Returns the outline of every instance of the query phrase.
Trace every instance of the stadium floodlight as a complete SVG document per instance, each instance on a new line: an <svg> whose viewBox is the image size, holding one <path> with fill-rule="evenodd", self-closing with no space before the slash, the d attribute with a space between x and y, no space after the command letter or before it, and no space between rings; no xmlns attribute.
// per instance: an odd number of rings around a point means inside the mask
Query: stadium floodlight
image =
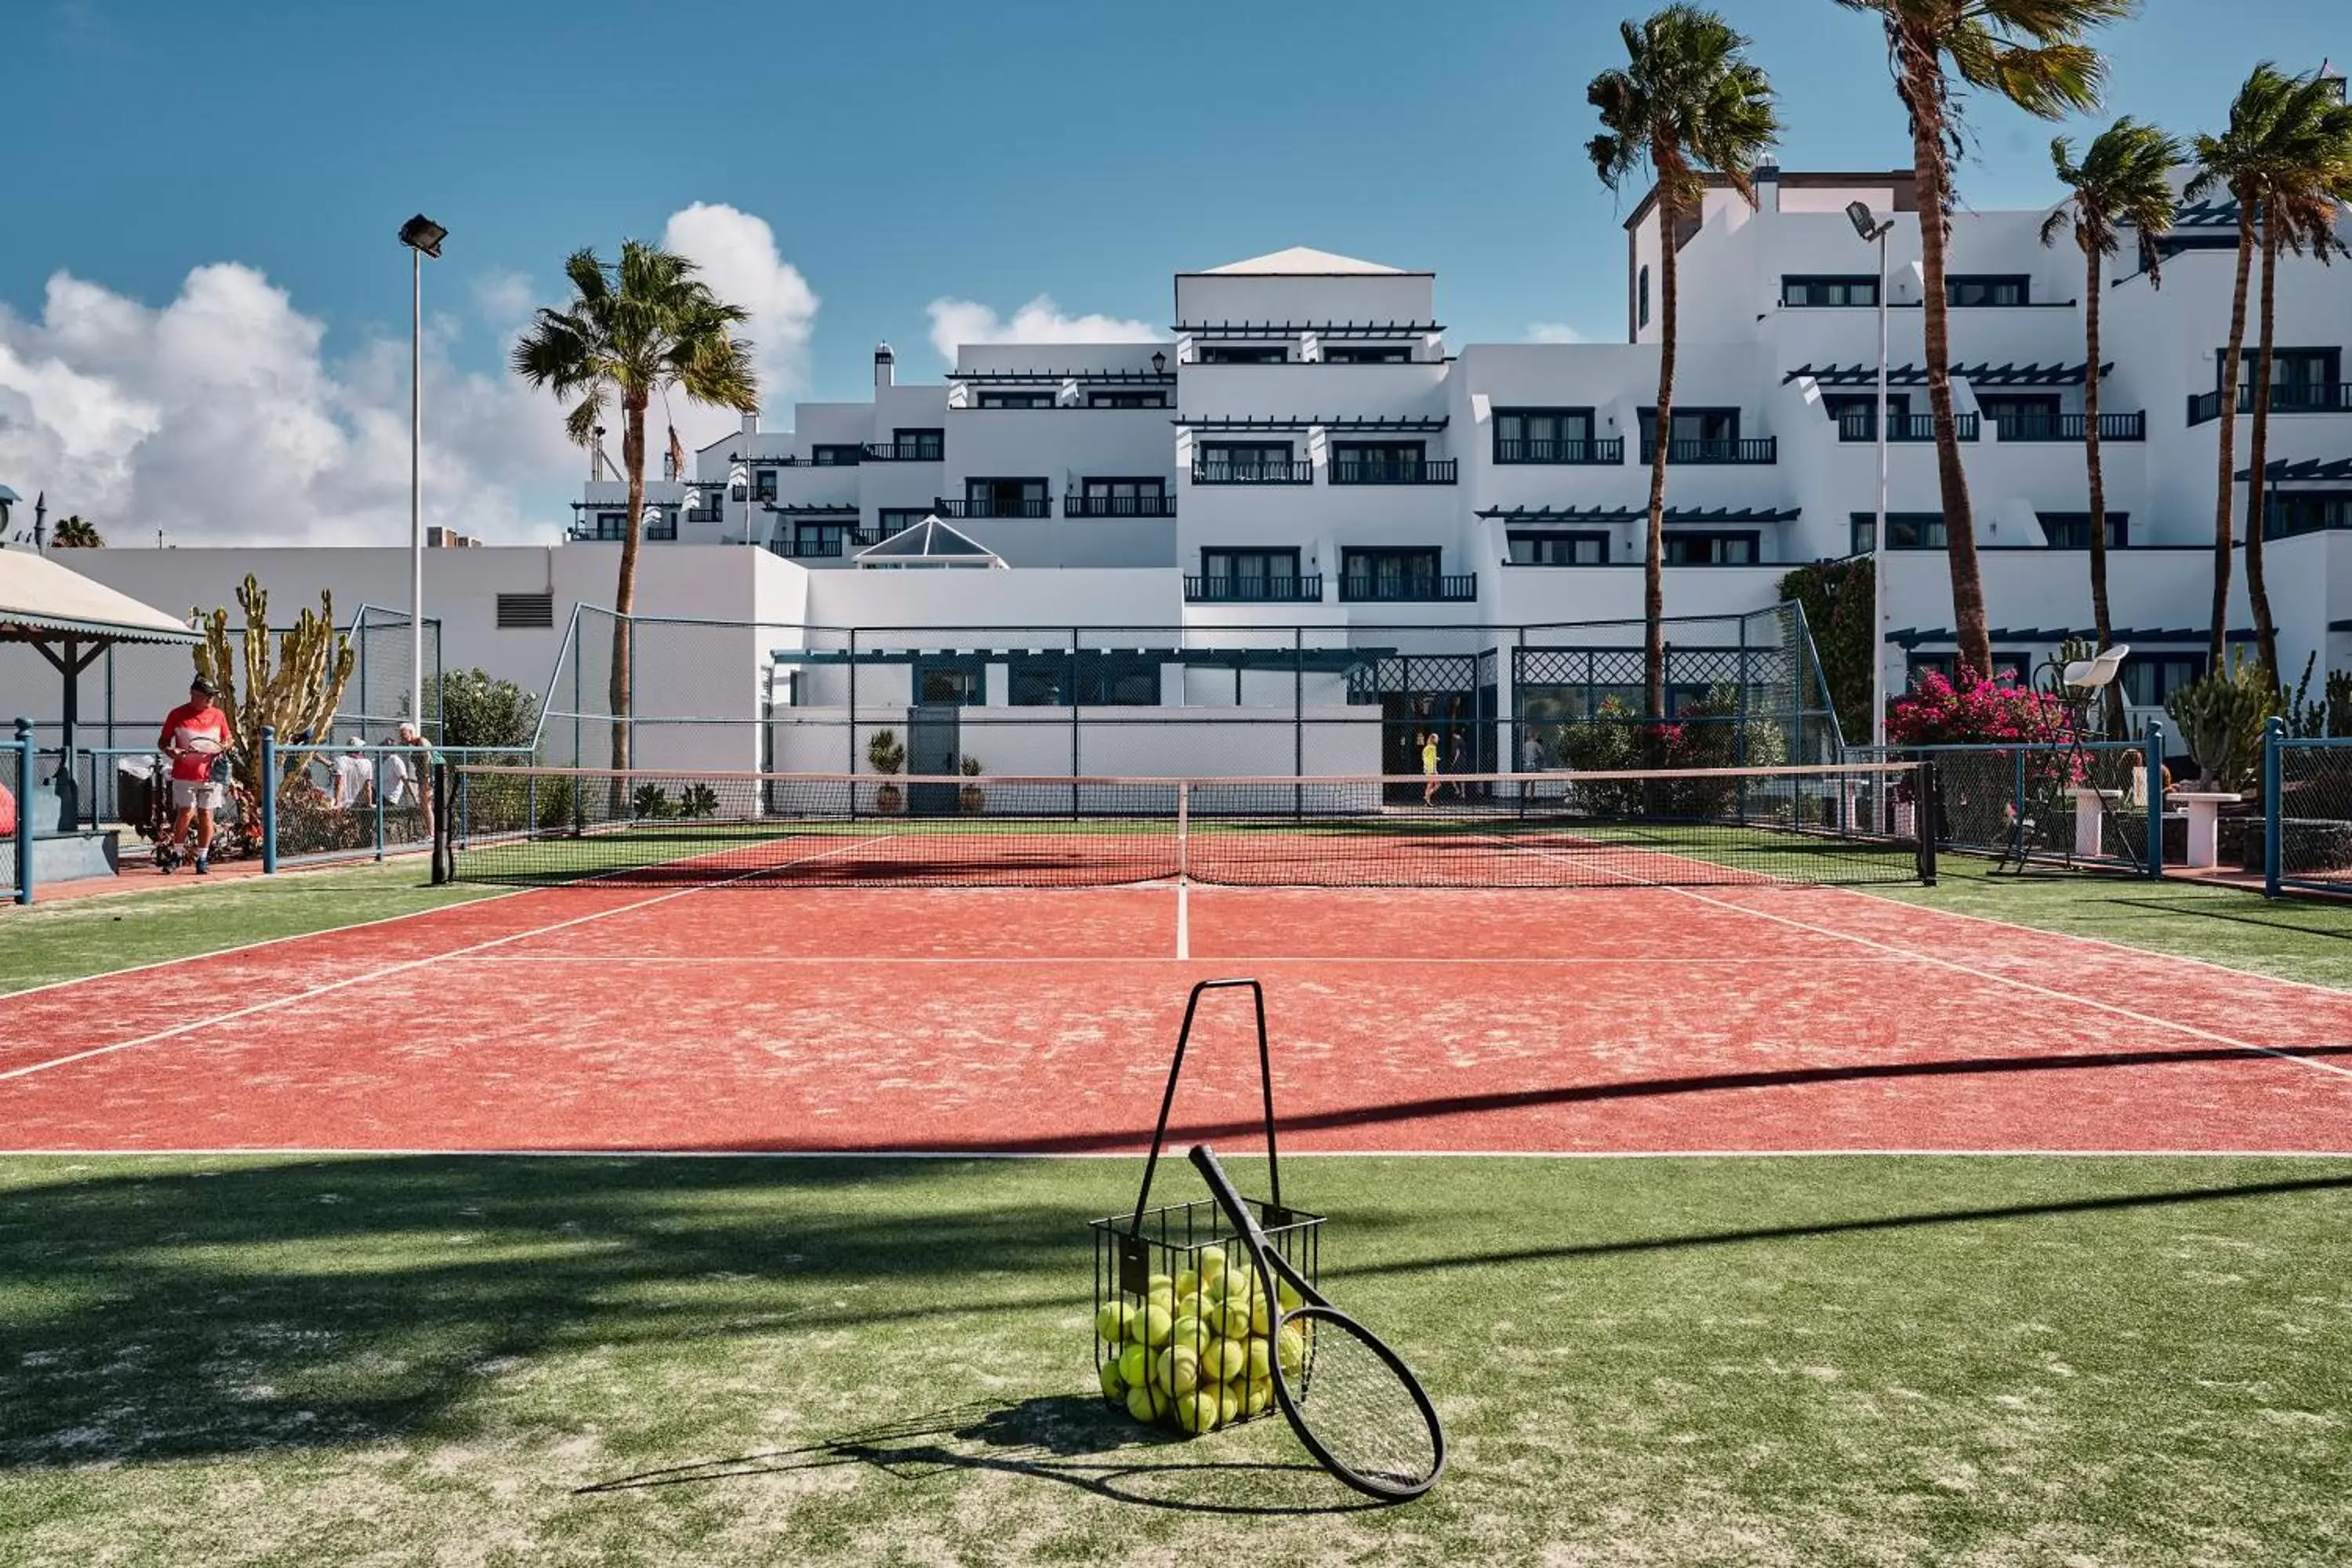
<svg viewBox="0 0 2352 1568"><path fill-rule="evenodd" d="M421 510L421 260L427 256L438 258L448 230L420 213L408 219L398 231L401 243L412 250L411 592L409 608L412 676L409 685L409 715L423 734L426 721L423 700L423 531Z"/></svg>
<svg viewBox="0 0 2352 1568"><path fill-rule="evenodd" d="M403 225L399 236L401 243L426 256L437 258L441 256L440 244L447 236L448 230L420 213Z"/></svg>

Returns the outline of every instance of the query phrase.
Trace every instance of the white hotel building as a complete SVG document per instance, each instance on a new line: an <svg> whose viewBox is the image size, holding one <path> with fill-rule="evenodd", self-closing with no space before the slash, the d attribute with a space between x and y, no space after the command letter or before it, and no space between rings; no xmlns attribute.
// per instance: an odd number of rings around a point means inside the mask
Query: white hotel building
<svg viewBox="0 0 2352 1568"><path fill-rule="evenodd" d="M992 709L1069 703L1072 693L1023 677L1034 627L1268 628L1446 626L1462 648L1512 647L1511 627L1639 617L1651 417L1658 365L1658 214L1647 199L1626 220L1625 342L1449 345L1433 275L1299 248L1176 276L1169 338L1160 344L968 345L943 383L901 384L889 350L876 352L871 398L797 405L789 429L747 427L693 456L690 474L649 479L641 614L747 623L739 649L641 673L639 711L756 718L765 702L838 710L841 672L789 651L841 647L831 628L905 628L896 641L961 651L858 691L858 719L926 702ZM1917 220L1909 174L1813 174L1762 169L1755 208L1717 188L1680 243L1681 335L1665 531L1668 616L1721 615L1769 607L1791 566L1866 550L1876 494L1877 256L1843 213L1853 200L1892 216L1888 688L1953 652L1952 620L1924 379ZM2081 257L2069 239L2043 247L2038 210L1958 215L1949 262L1955 383L1996 653L2024 665L2089 627ZM2134 705L2153 714L2169 689L2202 670L2210 596L2220 366L2231 291L2234 210L2183 206L2156 288L2127 243L2106 288L2102 398L2113 610ZM2289 258L2280 270L2269 583L2287 670L2352 665L2352 269ZM609 604L625 487L590 482L563 546L430 551L426 611L443 623L443 658L545 689L572 603ZM250 568L287 604L333 586L340 603L404 604L404 551L101 551L72 562L123 590L171 607L228 590ZM1244 675L1129 657L1080 680L1080 702L1133 706L1251 705ZM705 763L846 767L851 753L830 743L821 756L698 754ZM1394 760L1347 746L1307 771L1364 771ZM1270 704L1346 702L1337 687L1301 692L1286 675ZM1175 755L1082 771L1189 771ZM2240 552L2231 626L2250 628ZM992 770L1046 766L1052 759L992 755Z"/></svg>

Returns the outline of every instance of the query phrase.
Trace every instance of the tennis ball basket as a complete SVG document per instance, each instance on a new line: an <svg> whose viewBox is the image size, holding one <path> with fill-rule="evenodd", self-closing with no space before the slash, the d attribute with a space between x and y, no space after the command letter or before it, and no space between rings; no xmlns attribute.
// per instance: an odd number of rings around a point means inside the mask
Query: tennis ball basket
<svg viewBox="0 0 2352 1568"><path fill-rule="evenodd" d="M1194 1435L1273 1413L1272 1362L1279 1356L1287 1373L1302 1373L1312 1361L1313 1346L1292 1327L1278 1336L1268 1333L1278 1309L1252 1268L1247 1249L1213 1198L1150 1207L1151 1184L1165 1141L1173 1098L1202 996L1213 989L1247 990L1254 1002L1266 1141L1268 1196L1246 1200L1255 1211L1269 1247L1317 1287L1324 1216L1287 1207L1281 1202L1265 1012L1262 988L1255 980L1211 980L1196 984L1190 994L1134 1211L1092 1221L1095 1268L1093 1351L1098 1385L1106 1400L1147 1425ZM1293 1305L1288 1284L1277 1284L1284 1306Z"/></svg>

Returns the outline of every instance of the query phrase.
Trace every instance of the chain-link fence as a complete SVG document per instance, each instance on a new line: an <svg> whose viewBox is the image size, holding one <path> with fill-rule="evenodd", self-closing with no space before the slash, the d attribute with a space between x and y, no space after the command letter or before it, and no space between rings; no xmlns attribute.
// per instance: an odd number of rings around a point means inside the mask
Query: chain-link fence
<svg viewBox="0 0 2352 1568"><path fill-rule="evenodd" d="M2265 731L2261 817L2245 824L2244 865L2263 869L2266 889L2274 896L2284 890L2352 892L2352 739L2290 739L2279 721L2273 720Z"/></svg>
<svg viewBox="0 0 2352 1568"><path fill-rule="evenodd" d="M1883 754L1856 747L1849 755L1934 763L1932 803L1922 803L1902 788L1870 806L1885 831L1910 833L1922 809L1929 811L1938 850L1987 855L2019 861L2103 866L2157 874L2165 863L2181 864L2185 854L2185 817L2162 810L2162 729L2155 726L2142 741L1937 745L1888 748ZM2152 826L2158 855L2149 858ZM2150 780L2158 790L2151 806Z"/></svg>

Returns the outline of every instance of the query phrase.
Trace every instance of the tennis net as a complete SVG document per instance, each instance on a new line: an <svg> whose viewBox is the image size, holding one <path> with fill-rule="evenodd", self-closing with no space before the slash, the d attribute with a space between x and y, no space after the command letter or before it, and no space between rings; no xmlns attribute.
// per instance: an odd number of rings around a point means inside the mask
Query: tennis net
<svg viewBox="0 0 2352 1568"><path fill-rule="evenodd" d="M656 772L486 765L452 767L446 781L439 866L457 879L523 885L614 881L688 886L894 887L1083 887L1172 880L1255 887L1599 888L1656 885L1884 883L1934 879L1933 846L1907 831L1927 764L1904 763L1610 773L1266 778L924 777Z"/></svg>

